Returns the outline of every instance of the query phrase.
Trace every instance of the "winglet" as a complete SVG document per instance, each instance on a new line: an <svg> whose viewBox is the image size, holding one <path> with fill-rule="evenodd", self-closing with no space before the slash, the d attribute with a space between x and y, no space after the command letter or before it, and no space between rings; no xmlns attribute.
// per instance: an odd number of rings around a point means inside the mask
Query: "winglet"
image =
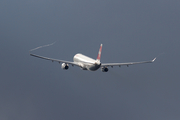
<svg viewBox="0 0 180 120"><path fill-rule="evenodd" d="M156 56L152 61L153 63L156 59Z"/></svg>
<svg viewBox="0 0 180 120"><path fill-rule="evenodd" d="M102 48L102 44L101 43L98 54L97 59L98 60L100 61Z"/></svg>

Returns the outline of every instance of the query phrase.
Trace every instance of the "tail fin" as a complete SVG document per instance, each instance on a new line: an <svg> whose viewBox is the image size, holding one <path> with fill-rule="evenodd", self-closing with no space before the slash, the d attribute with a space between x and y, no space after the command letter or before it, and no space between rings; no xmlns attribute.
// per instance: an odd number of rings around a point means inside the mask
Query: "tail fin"
<svg viewBox="0 0 180 120"><path fill-rule="evenodd" d="M99 50L97 58L98 61L100 61L102 48L102 44L101 43Z"/></svg>

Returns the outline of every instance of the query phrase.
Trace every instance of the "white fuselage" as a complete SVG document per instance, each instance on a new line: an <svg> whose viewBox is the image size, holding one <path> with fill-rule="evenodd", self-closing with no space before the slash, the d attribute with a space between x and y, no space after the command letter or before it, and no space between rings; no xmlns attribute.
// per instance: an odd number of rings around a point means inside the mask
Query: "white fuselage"
<svg viewBox="0 0 180 120"><path fill-rule="evenodd" d="M86 56L79 53L75 55L73 59L73 61L78 63L78 65L82 68L80 69L87 70L94 71L100 68L101 66L101 65L100 61L96 60Z"/></svg>

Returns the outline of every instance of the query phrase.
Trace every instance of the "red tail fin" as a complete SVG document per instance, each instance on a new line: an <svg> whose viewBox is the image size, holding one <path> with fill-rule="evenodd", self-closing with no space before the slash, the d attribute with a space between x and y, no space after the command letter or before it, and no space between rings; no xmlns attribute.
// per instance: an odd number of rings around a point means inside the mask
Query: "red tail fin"
<svg viewBox="0 0 180 120"><path fill-rule="evenodd" d="M100 61L102 48L102 44L101 43L98 54L97 59L98 60Z"/></svg>

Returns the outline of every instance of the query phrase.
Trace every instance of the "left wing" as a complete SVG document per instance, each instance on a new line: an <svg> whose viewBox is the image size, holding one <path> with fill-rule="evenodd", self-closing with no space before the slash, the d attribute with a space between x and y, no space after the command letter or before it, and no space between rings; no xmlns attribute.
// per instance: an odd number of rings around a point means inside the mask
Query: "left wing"
<svg viewBox="0 0 180 120"><path fill-rule="evenodd" d="M131 65L137 64L148 63L153 63L156 59L155 57L153 60L145 61L138 62L134 62L120 63L102 63L101 65L102 67L106 67L111 66L112 67L113 66L117 66L128 65L126 66Z"/></svg>
<svg viewBox="0 0 180 120"><path fill-rule="evenodd" d="M69 64L79 66L78 63L74 62L67 61L56 59L46 57L37 55L35 54L30 53L31 56L37 57L42 59L49 60L53 62L53 61L57 62L61 63L60 62Z"/></svg>

